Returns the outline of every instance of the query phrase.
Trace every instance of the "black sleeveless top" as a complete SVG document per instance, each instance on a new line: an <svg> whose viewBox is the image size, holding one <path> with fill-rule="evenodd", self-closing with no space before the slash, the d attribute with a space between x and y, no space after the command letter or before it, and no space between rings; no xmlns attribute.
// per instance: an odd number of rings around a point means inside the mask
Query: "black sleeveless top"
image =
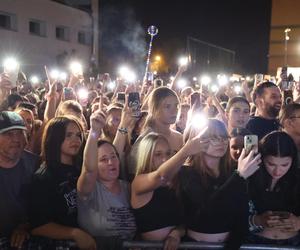
<svg viewBox="0 0 300 250"><path fill-rule="evenodd" d="M197 171L192 167L183 166L179 173L179 182L181 198L183 203L187 228L197 232L211 234L228 232L232 232L236 229L240 230L241 226L248 228L248 200L245 180L234 173L228 178L208 178L209 186L205 188Z"/></svg>
<svg viewBox="0 0 300 250"><path fill-rule="evenodd" d="M167 187L160 187L154 191L151 200L147 204L142 207L132 210L135 217L138 232L143 233L152 231L164 228L170 226L175 226L180 225L183 221L183 214L181 211L179 203L176 196L175 191Z"/></svg>

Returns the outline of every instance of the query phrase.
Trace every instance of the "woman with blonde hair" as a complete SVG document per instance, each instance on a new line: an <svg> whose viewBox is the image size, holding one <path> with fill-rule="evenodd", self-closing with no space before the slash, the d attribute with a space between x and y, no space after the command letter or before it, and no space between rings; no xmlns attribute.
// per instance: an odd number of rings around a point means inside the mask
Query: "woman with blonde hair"
<svg viewBox="0 0 300 250"><path fill-rule="evenodd" d="M165 241L165 249L177 249L179 243L181 238L185 232L181 226L183 223L183 217L181 211L181 207L175 193L171 186L173 179L188 156L199 153L203 146L199 135L189 141L172 157L172 150L167 139L161 134L150 132L140 141L137 153L137 170L136 175L132 183L131 198L131 202L137 225L138 232L141 236L143 240L158 241Z"/></svg>

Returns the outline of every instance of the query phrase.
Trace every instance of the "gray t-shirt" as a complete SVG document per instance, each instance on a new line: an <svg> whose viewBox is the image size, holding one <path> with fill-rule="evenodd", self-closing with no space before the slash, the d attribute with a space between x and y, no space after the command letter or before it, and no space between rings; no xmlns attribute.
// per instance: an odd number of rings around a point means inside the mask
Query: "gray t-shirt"
<svg viewBox="0 0 300 250"><path fill-rule="evenodd" d="M111 193L102 183L97 181L94 191L86 198L78 197L78 222L81 227L95 237L100 236L108 237L111 236L117 236L123 239L131 239L135 236L136 227L134 217L130 208L129 199L130 201L129 189L129 185L126 181L119 180L121 187L121 192L118 194Z"/></svg>

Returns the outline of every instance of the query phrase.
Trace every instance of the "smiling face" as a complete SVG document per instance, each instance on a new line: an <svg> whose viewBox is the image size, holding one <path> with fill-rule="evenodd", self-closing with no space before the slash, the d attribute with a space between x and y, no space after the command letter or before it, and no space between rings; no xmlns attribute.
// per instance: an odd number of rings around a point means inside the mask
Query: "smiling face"
<svg viewBox="0 0 300 250"><path fill-rule="evenodd" d="M263 161L267 171L273 179L278 180L281 178L287 173L291 166L292 162L292 157L280 157L270 156L266 156Z"/></svg>
<svg viewBox="0 0 300 250"><path fill-rule="evenodd" d="M119 159L115 150L110 144L106 143L105 143L98 148L98 175L100 180L107 181L114 181L118 179L119 173L119 167L120 163Z"/></svg>
<svg viewBox="0 0 300 250"><path fill-rule="evenodd" d="M265 89L262 97L260 98L259 99L259 108L263 110L271 117L276 118L278 115L282 105L282 96L280 92L279 88L274 86L275 87L270 87Z"/></svg>

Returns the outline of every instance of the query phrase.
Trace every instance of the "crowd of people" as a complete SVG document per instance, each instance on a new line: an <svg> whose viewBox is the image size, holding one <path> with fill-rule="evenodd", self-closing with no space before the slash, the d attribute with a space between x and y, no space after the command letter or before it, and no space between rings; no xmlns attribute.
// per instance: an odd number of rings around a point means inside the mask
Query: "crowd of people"
<svg viewBox="0 0 300 250"><path fill-rule="evenodd" d="M238 249L242 243L300 246L300 177L299 173L300 139L300 83L289 79L283 75L275 81L266 81L255 79L253 83L240 78L222 85L218 90L214 90L208 85L180 87L178 83L187 66L181 65L174 79L167 83L161 79L129 82L122 78L117 78L114 87L108 73L101 81L70 73L68 80L59 80L50 75L46 67L46 80L33 84L27 79L25 74L19 73L16 85L8 73L0 74L0 249L99 249L103 250L122 249L123 241L138 240L164 242L164 250L176 250L181 242L203 242L224 244L224 249ZM235 92L232 87L239 82L241 90ZM247 147L245 138L251 139L254 143Z"/></svg>

